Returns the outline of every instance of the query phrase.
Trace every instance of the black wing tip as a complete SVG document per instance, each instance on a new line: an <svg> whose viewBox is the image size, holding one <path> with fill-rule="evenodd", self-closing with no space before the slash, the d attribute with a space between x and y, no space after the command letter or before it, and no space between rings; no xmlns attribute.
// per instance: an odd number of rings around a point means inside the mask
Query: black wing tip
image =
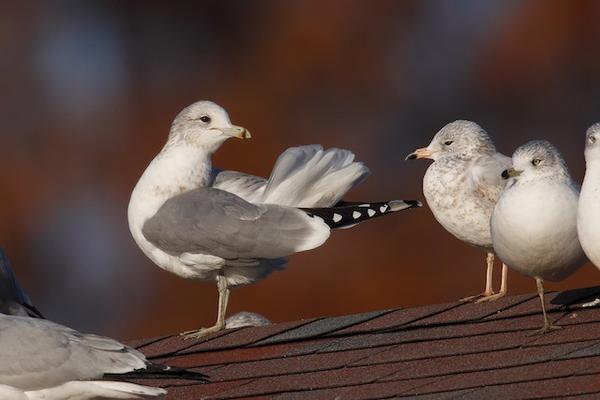
<svg viewBox="0 0 600 400"><path fill-rule="evenodd" d="M132 371L128 373L120 374L105 374L104 377L106 378L122 380L139 379L164 379L168 378L173 379L180 379L205 383L209 382L208 376L202 373L193 371L186 369L158 364L150 364L145 368Z"/></svg>

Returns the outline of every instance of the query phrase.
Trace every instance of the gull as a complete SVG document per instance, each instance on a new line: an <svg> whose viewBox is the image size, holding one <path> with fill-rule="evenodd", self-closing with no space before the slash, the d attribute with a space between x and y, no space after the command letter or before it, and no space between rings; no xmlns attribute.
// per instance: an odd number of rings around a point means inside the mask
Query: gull
<svg viewBox="0 0 600 400"><path fill-rule="evenodd" d="M28 316L38 318L43 318L43 316L32 303L29 297L19 284L17 280L11 265L4 251L0 248L0 313L9 315Z"/></svg>
<svg viewBox="0 0 600 400"><path fill-rule="evenodd" d="M585 141L585 149L586 171L579 200L579 204L577 220L578 236L582 247L586 255L593 264L600 269L600 229L598 228L600 221L600 197L599 193L600 187L600 123L595 123L586 130ZM596 299L588 303L582 304L582 307L594 307L600 305L600 299Z"/></svg>
<svg viewBox="0 0 600 400"><path fill-rule="evenodd" d="M493 249L489 224L492 211L505 183L500 174L511 165L510 158L497 152L492 141L484 129L473 121L457 120L446 125L438 132L427 147L418 149L405 158L414 159L428 158L434 161L429 167L423 179L423 190L427 203L437 221L449 232L462 241L483 250L487 253L487 266L485 291L479 295L462 298L463 302L474 300L478 302L495 300L505 295L507 290L507 267L503 263L501 287L499 293L494 293L492 286L493 269L495 255Z"/></svg>
<svg viewBox="0 0 600 400"><path fill-rule="evenodd" d="M249 138L251 134L244 128L232 125L225 110L211 101L199 101L182 110L174 120L165 146L146 169L133 190L128 209L130 231L141 250L158 266L183 278L216 281L219 295L217 321L213 327L182 333L187 338L198 338L224 328L226 311L231 287L252 283L285 266L287 256L318 247L328 239L331 229L348 227L372 218L419 206L419 202L402 200L374 203L348 203L340 201L346 192L367 177L369 171L362 163L354 162L354 154L348 150L334 149L324 150L318 145L289 148L279 157L268 180L238 172L218 170L212 167L211 156L228 138Z"/></svg>
<svg viewBox="0 0 600 400"><path fill-rule="evenodd" d="M585 148L586 171L581 190L578 213L578 234L583 249L586 255L595 266L600 268L600 123L596 123L589 128L586 133Z"/></svg>
<svg viewBox="0 0 600 400"><path fill-rule="evenodd" d="M516 149L512 157L513 167L506 170L502 175L508 182L497 203L491 218L492 239L496 253L509 267L536 280L537 291L541 301L544 323L539 332L544 333L557 328L549 322L545 309L543 280L558 281L565 279L585 263L586 259L578 239L577 228L577 212L579 197L579 186L572 179L562 157L555 147L546 141L532 141Z"/></svg>
<svg viewBox="0 0 600 400"><path fill-rule="evenodd" d="M263 326L271 324L269 320L263 316L259 314L250 312L243 311L228 317L225 321L225 329L231 329L244 327L259 326Z"/></svg>
<svg viewBox="0 0 600 400"><path fill-rule="evenodd" d="M120 381L135 379L170 377L205 382L207 377L199 373L168 366L150 363L143 354L110 338L89 334L85 334L47 320L0 314L0 395L1 399L60 400L112 399L140 399L163 398L166 393L164 389L148 387Z"/></svg>

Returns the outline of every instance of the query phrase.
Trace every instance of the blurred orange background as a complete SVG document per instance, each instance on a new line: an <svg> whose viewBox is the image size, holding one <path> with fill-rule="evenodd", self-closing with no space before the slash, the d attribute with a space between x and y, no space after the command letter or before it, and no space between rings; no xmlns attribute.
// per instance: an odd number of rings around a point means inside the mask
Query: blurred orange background
<svg viewBox="0 0 600 400"><path fill-rule="evenodd" d="M586 127L600 119L599 2L563 0L433 1L304 0L212 1L187 3L135 1L2 2L0 17L0 109L1 155L0 238L22 283L41 310L50 318L82 330L129 338L167 334L214 323L217 291L213 283L186 281L159 269L144 257L130 236L126 216L129 195L142 171L164 144L173 117L186 105L201 99L210 99L226 107L233 122L251 129L252 141L228 141L216 155L215 165L267 176L277 156L288 146L314 143L351 149L371 168L372 176L349 195L348 200L422 199L421 180L428 162L403 162L406 153L426 145L441 126L458 118L473 119L489 131L499 150L509 155L518 146L533 138L547 138L562 151L575 179L581 181L584 173L583 137ZM426 207L334 233L322 248L293 256L287 269L251 286L234 290L229 313L245 310L257 312L277 321L451 301L483 290L486 255L448 235ZM564 282L546 285L549 290L598 285L600 274L590 263ZM534 291L533 279L509 273L509 294ZM498 263L495 286L500 285Z"/></svg>

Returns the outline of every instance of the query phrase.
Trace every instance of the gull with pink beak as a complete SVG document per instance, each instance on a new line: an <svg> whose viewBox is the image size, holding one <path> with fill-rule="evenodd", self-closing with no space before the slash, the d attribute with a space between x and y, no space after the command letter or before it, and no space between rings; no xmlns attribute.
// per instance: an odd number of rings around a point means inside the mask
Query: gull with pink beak
<svg viewBox="0 0 600 400"><path fill-rule="evenodd" d="M501 289L498 293L494 293L492 287L493 266L495 257L490 230L490 218L496 202L505 185L505 181L501 177L502 172L511 166L511 159L497 152L492 141L484 129L474 122L462 120L458 120L444 126L435 136L427 147L418 149L406 157L407 160L427 158L434 161L428 168L423 180L423 191L427 202L436 220L448 231L456 237L466 243L484 250L487 254L487 266L485 291L479 295L467 297L461 300L478 302L494 300L504 296L507 290L507 267L503 264Z"/></svg>

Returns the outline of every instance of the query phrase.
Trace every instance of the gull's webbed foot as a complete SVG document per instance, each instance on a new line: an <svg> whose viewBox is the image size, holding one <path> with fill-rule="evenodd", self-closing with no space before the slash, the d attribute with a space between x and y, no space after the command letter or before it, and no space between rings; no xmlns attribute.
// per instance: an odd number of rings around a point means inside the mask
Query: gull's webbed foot
<svg viewBox="0 0 600 400"><path fill-rule="evenodd" d="M489 292L484 292L476 295L465 297L460 299L459 302L478 302L479 300L480 299L495 295L494 294L493 290Z"/></svg>
<svg viewBox="0 0 600 400"><path fill-rule="evenodd" d="M528 336L542 335L554 331L562 329L562 327L549 323L547 324L546 324L541 328L533 332Z"/></svg>
<svg viewBox="0 0 600 400"><path fill-rule="evenodd" d="M224 328L217 325L207 328L201 328L197 330L186 331L179 334L183 337L184 340L200 339L210 334L218 332L222 330Z"/></svg>
<svg viewBox="0 0 600 400"><path fill-rule="evenodd" d="M499 293L487 295L484 295L479 298L474 302L477 303L488 302L497 300L505 296L506 294L506 292L499 292Z"/></svg>

